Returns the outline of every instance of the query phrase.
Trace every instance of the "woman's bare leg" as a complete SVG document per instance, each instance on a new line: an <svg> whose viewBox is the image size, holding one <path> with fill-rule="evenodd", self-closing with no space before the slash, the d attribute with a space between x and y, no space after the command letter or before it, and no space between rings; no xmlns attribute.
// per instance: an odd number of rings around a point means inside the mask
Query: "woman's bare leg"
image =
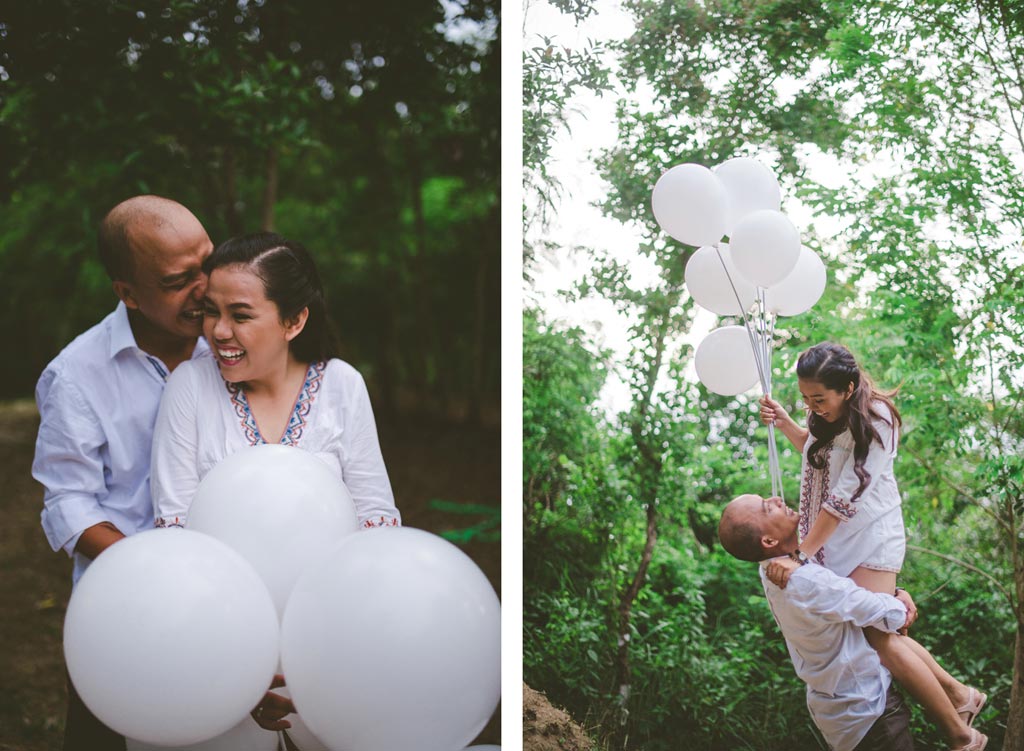
<svg viewBox="0 0 1024 751"><path fill-rule="evenodd" d="M957 707L966 703L969 698L969 691L968 687L953 677L940 666L925 647L909 636L903 637L907 645L914 651L936 678L953 705ZM879 572L868 569L858 568L851 577L857 584L873 591L880 591L891 594L895 589L895 575L887 572ZM888 589L891 581L893 589ZM874 588L878 584L878 589Z"/></svg>
<svg viewBox="0 0 1024 751"><path fill-rule="evenodd" d="M968 687L953 677L939 665L926 648L909 636L905 636L901 639L915 652L937 679L953 705L957 707L963 706L969 700L969 691Z"/></svg>
<svg viewBox="0 0 1024 751"><path fill-rule="evenodd" d="M864 632L869 643L878 653L882 663L899 683L915 698L936 722L954 748L959 748L972 740L970 729L956 711L956 707L930 666L908 642L905 637L867 627ZM896 573L861 568L855 570L849 577L859 585L871 591L892 594L895 590Z"/></svg>

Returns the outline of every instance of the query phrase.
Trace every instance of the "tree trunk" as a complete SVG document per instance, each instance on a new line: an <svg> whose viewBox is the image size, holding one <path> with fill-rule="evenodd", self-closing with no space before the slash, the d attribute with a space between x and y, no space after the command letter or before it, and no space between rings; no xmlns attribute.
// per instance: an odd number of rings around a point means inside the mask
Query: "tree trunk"
<svg viewBox="0 0 1024 751"><path fill-rule="evenodd" d="M482 421L482 405L484 397L484 374L488 349L486 342L488 299L487 293L492 254L500 259L500 236L491 229L496 226L500 226L500 216L496 224L490 220L497 212L496 208L485 222L481 235L483 239L482 247L480 251L475 282L475 294L473 340L472 382L470 386L468 420L475 425L480 425Z"/></svg>
<svg viewBox="0 0 1024 751"><path fill-rule="evenodd" d="M1008 537L1014 573L1014 598L1011 604L1017 621L1012 680L1009 706L1003 751L1024 751L1024 560L1022 560L1019 541L1021 533L1016 511L1022 499L1018 497L1011 497L1006 505L1006 517L1010 533Z"/></svg>
<svg viewBox="0 0 1024 751"><path fill-rule="evenodd" d="M217 170L211 167L219 162L218 148L207 148L199 152L204 163L212 168L199 170L201 175L203 189L202 214L199 218L204 227L209 231L219 215L223 200L221 182Z"/></svg>
<svg viewBox="0 0 1024 751"><path fill-rule="evenodd" d="M1015 570L1015 613L1017 620L1017 626L1014 655L1014 662L1010 698L1003 751L1024 751L1024 563L1019 559L1016 539L1011 541ZM1011 529L1017 530L1015 515L1011 504L1010 511Z"/></svg>
<svg viewBox="0 0 1024 751"><path fill-rule="evenodd" d="M614 699L617 705L618 724L612 732L624 742L625 736L622 731L628 717L628 706L631 690L631 665L629 655L629 646L632 606L645 582L657 537L657 516L656 511L657 497L663 463L659 452L651 447L643 433L644 425L648 415L659 375L662 367L667 334L670 324L669 314L665 312L657 322L657 332L655 340L655 356L646 374L640 400L630 426L633 439L641 457L639 470L648 502L646 513L646 534L645 543L636 572L620 603L618 611L618 651L616 665L616 684L619 692Z"/></svg>
<svg viewBox="0 0 1024 751"><path fill-rule="evenodd" d="M626 710L631 690L631 667L629 656L630 629L632 606L645 581L657 536L656 502L653 496L648 502L645 546L635 575L620 604L618 615L618 650L616 666L618 693L617 700L620 706L620 724L624 723L628 714Z"/></svg>
<svg viewBox="0 0 1024 751"><path fill-rule="evenodd" d="M403 253L397 252L397 232L380 232L373 234L374 242L369 253L374 269L370 278L381 283L381 288L392 292L392 300L381 294L372 301L372 308L366 319L378 321L376 341L368 354L376 372L375 379L381 388L382 406L389 417L399 413L399 393L406 384L409 369L400 316L405 315L403 307L394 305L393 299L406 294L403 285L401 265ZM367 197L377 209L373 217L382 226L398 226L400 219L400 206L392 186L392 171L380 142L380 134L375 120L361 117L356 122L362 137L362 151L369 156Z"/></svg>
<svg viewBox="0 0 1024 751"><path fill-rule="evenodd" d="M1024 751L1024 623L1018 621L1015 646L1013 674L1005 737L1002 751Z"/></svg>
<svg viewBox="0 0 1024 751"><path fill-rule="evenodd" d="M448 376L444 363L445 358L439 345L432 306L429 299L430 290L428 260L428 242L422 194L424 182L420 157L413 139L407 139L406 148L410 197L412 204L414 223L414 253L410 255L409 264L412 272L411 287L414 308L416 312L415 323L420 354L420 368L423 389L437 400L443 413L448 413L448 396L451 384L447 383Z"/></svg>
<svg viewBox="0 0 1024 751"><path fill-rule="evenodd" d="M380 405L374 405L374 410L382 421L389 422L395 421L398 414L398 387L396 376L400 371L401 364L398 359L400 348L397 343L399 339L398 323L393 306L382 304L377 307L374 319L377 323L377 339L379 348L376 354L379 365L374 378L380 390ZM382 264L378 258L375 262L377 266L374 275L385 280L385 284L388 288L397 289L399 284L394 266Z"/></svg>
<svg viewBox="0 0 1024 751"><path fill-rule="evenodd" d="M270 146L267 151L265 186L263 198L261 228L265 231L270 232L274 231L274 210L277 196L278 184L278 152L276 147Z"/></svg>
<svg viewBox="0 0 1024 751"><path fill-rule="evenodd" d="M238 203L236 173L236 161L234 151L230 146L225 149L224 160L224 199L225 221L229 231L232 236L240 235L244 232L242 219L238 211Z"/></svg>

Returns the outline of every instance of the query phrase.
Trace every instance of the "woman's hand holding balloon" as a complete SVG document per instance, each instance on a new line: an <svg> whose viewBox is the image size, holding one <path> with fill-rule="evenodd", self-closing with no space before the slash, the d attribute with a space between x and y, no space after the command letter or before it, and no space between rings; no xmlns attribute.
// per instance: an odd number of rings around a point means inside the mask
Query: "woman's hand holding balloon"
<svg viewBox="0 0 1024 751"><path fill-rule="evenodd" d="M773 426L779 429L798 451L802 451L808 435L807 429L799 426L780 403L774 400L769 396L762 396L759 400L760 408L759 415L762 423L768 426Z"/></svg>
<svg viewBox="0 0 1024 751"><path fill-rule="evenodd" d="M763 396L758 400L761 406L760 415L763 424L780 426L792 420L787 411L776 401L767 396Z"/></svg>

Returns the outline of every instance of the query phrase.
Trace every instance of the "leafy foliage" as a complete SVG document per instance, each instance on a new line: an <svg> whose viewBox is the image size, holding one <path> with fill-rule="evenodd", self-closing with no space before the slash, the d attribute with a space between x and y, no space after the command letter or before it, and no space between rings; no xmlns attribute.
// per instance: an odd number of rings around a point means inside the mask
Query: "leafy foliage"
<svg viewBox="0 0 1024 751"><path fill-rule="evenodd" d="M609 298L634 321L631 356L621 366L633 385L634 406L603 426L618 481L587 503L551 503L544 527L525 527L527 551L557 528L559 545L549 547L543 577L526 570L526 678L588 720L610 748L674 748L682 736L691 748L824 748L806 714L801 695L749 565L730 560L716 547L715 530L721 505L736 494L767 489L764 436L749 397L716 398L683 377L693 352L683 342L695 312L681 279L690 252L661 235L649 207L650 189L663 170L682 161L713 165L733 156L756 154L782 175L785 195L797 195L829 232L809 228L803 240L824 255L829 271L827 294L810 313L785 321L775 354L774 395L793 412L800 406L793 369L798 352L827 339L846 344L883 388L896 388L904 423L897 473L911 548L903 578L925 613L915 634L952 673L990 693L982 725L996 747L1024 749L1024 703L1020 698L1022 607L1022 376L1021 251L1024 142L1021 138L1021 24L1003 3L771 2L628 0L636 32L615 49L621 82L618 143L596 160L608 187L605 214L644 226L647 236L637 251L656 261L661 275L652 288L635 289L624 266L599 260L575 292ZM582 683L594 670L579 653L543 654L547 628L569 645L568 624L548 624L532 603L547 596L586 610L604 669ZM612 525L592 549L593 531L578 522L577 507L601 502ZM800 457L780 444L786 497L795 498ZM945 747L932 724L917 711L914 732L923 748ZM632 673L624 696L613 657L623 637ZM626 632L619 617L631 575L642 575ZM815 165L824 163L841 177L822 178ZM645 573L641 550L654 541ZM565 659L556 672L546 660Z"/></svg>
<svg viewBox="0 0 1024 751"><path fill-rule="evenodd" d="M236 234L269 227L305 243L317 257L349 359L380 389L383 409L399 409L412 401L430 411L478 415L483 404L496 404L499 380L499 214L498 207L499 79L498 6L489 0L409 6L392 0L355 6L314 0L219 0L94 3L48 0L11 5L0 20L0 316L14 353L0 365L0 396L26 396L45 363L76 334L108 313L114 299L94 254L95 228L107 209L132 194L150 192L173 197L193 209L216 243Z"/></svg>

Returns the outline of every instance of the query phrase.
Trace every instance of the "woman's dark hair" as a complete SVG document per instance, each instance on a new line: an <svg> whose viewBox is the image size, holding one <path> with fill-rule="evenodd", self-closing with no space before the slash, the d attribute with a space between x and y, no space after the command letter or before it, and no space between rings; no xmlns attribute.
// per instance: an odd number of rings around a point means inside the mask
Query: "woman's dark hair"
<svg viewBox="0 0 1024 751"><path fill-rule="evenodd" d="M866 373L860 369L850 351L841 345L825 342L807 349L798 357L797 372L799 378L816 381L831 390L845 392L853 383L853 392L847 402L847 419L830 423L812 412L808 416L808 429L815 440L808 449L808 460L813 468L823 469L825 460L824 451L835 436L842 432L848 425L854 440L855 471L860 483L850 500L857 500L870 482L870 474L863 468L872 439L885 446L873 424L872 419L880 419L894 427L893 443L896 441L896 430L903 422L892 400L897 391L880 392ZM890 415L882 415L875 406L876 401L886 405Z"/></svg>
<svg viewBox="0 0 1024 751"><path fill-rule="evenodd" d="M218 246L204 262L202 268L207 275L217 268L236 265L246 266L261 279L267 298L277 306L281 322L294 318L306 307L309 311L304 328L290 343L290 351L301 362L313 362L327 360L337 352L336 339L327 315L322 284L314 262L303 246L274 233L260 232L229 239Z"/></svg>

